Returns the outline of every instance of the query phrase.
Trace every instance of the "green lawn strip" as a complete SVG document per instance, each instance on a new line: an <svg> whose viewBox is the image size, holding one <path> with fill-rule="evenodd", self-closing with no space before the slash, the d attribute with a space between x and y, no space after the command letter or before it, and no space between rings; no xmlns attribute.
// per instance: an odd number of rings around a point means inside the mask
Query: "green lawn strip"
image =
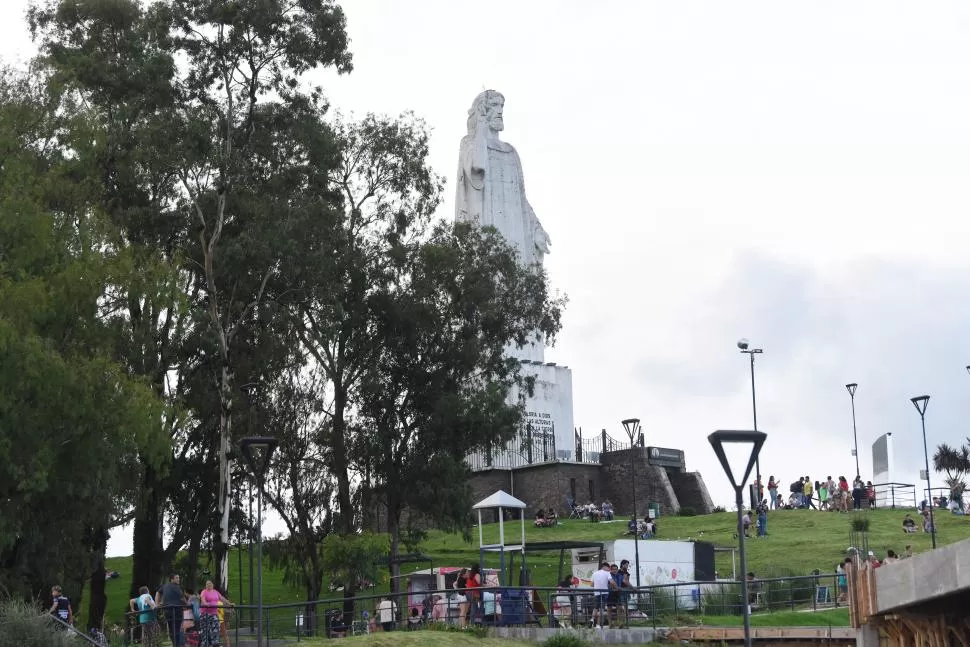
<svg viewBox="0 0 970 647"><path fill-rule="evenodd" d="M849 547L849 514L796 510L772 512L769 517L768 538L752 538L747 541L748 568L761 578L809 575L815 568L830 575ZM728 512L694 517L663 517L659 518L660 540L698 540L711 542L718 546L735 546L735 513ZM870 521L868 545L882 558L888 548L901 552L908 542L917 553L930 550L930 535L923 533L903 534L900 527L905 510L876 510L866 513ZM623 538L625 520L608 523L592 523L580 520L564 520L555 528L536 528L526 519L526 543L542 541L601 541ZM478 529L473 528L468 543L460 536L432 530L419 548L432 558L435 566L466 566L478 561ZM121 624L126 609L131 575L131 557L107 559L107 569L119 571L121 577L107 582L109 624ZM282 571L264 568L264 600L266 604L298 603L304 599L304 591L282 583ZM938 544L943 545L970 538L970 518L941 512L936 515ZM560 555L556 552L526 556L535 586L555 586ZM243 598L249 601L248 554L244 547L240 581L238 553L234 548L230 553L230 598L239 601L239 582L243 582ZM723 578L731 575L731 554L718 553L716 567ZM516 542L520 531L517 521L505 524L506 542ZM489 524L483 529L486 543L498 541L498 524ZM642 558L649 559L651 540L643 540L640 549ZM486 566L498 566L498 555L486 554ZM385 582L364 594L377 594L389 589ZM401 567L404 573L417 568L426 568L426 564L406 565ZM567 574L571 556L567 550Z"/></svg>
<svg viewBox="0 0 970 647"><path fill-rule="evenodd" d="M822 626L845 627L849 626L849 613L847 608L842 608L811 612L798 612L782 611L767 613L757 613L751 616L751 625L759 627L781 627L796 626L815 627ZM708 626L742 626L743 620L741 616L702 616L697 619L697 624Z"/></svg>
<svg viewBox="0 0 970 647"><path fill-rule="evenodd" d="M432 631L423 630L421 631L406 631L382 632L366 635L346 638L346 644L363 647L523 647L530 646L534 647L535 643L511 639L481 638L470 632ZM319 638L301 640L300 644L309 647L320 647L333 644L332 639Z"/></svg>

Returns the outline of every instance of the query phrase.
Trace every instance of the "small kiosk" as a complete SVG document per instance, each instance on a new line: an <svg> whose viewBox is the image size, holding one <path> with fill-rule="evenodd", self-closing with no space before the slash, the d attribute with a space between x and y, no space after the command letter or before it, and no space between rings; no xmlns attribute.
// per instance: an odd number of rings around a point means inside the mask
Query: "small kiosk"
<svg viewBox="0 0 970 647"><path fill-rule="evenodd" d="M506 552L518 553L524 557L525 545L525 512L526 504L506 492L499 490L473 506L473 510L477 510L480 548L480 564L485 565L485 552L497 552L499 556L499 586L508 586L512 585L506 571L506 565L505 556ZM498 513L499 539L497 543L485 544L484 539L482 511L488 509L497 509ZM506 531L505 510L517 510L520 524L519 543L506 544ZM520 560L521 568L525 569L524 560Z"/></svg>

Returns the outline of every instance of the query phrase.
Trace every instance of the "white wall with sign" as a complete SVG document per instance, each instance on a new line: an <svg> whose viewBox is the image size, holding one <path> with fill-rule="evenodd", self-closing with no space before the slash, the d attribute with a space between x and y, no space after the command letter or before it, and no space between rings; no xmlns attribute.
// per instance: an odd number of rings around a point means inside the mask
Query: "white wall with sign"
<svg viewBox="0 0 970 647"><path fill-rule="evenodd" d="M537 431L555 436L557 460L570 462L575 456L575 442L573 418L572 372L570 368L549 363L539 364L531 363L522 365L523 373L537 378L533 395L526 400L526 423L531 423L533 434Z"/></svg>

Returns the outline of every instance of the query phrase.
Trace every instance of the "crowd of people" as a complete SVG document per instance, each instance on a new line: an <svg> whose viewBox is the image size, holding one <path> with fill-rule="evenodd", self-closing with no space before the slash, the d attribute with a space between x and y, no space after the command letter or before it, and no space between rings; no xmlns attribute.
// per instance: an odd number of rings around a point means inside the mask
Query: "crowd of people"
<svg viewBox="0 0 970 647"><path fill-rule="evenodd" d="M788 488L788 497L786 501L783 493L779 492L780 482L772 475L767 483L768 497L766 501L769 509L809 509L848 512L852 510L876 507L876 491L871 481L864 481L858 474L850 485L845 476L840 476L836 482L830 475L821 481L814 481L807 475L791 483ZM763 488L759 487L760 497L763 497Z"/></svg>
<svg viewBox="0 0 970 647"><path fill-rule="evenodd" d="M160 633L159 622L163 622L173 647L230 647L229 634L227 623L227 612L233 605L226 596L216 589L211 580L206 581L204 589L197 594L192 589L182 589L179 575L173 573L167 582L152 596L147 586L141 586L138 596L129 600L129 608L132 616L136 617L142 645L152 646L160 644Z"/></svg>

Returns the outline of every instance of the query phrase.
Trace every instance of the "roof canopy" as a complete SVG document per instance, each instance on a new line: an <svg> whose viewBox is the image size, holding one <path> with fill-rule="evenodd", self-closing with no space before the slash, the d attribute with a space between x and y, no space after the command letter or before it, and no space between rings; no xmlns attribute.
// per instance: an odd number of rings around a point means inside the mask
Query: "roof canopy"
<svg viewBox="0 0 970 647"><path fill-rule="evenodd" d="M501 490L500 490L474 505L472 509L499 508L524 509L527 507L525 503L517 499L511 495Z"/></svg>

